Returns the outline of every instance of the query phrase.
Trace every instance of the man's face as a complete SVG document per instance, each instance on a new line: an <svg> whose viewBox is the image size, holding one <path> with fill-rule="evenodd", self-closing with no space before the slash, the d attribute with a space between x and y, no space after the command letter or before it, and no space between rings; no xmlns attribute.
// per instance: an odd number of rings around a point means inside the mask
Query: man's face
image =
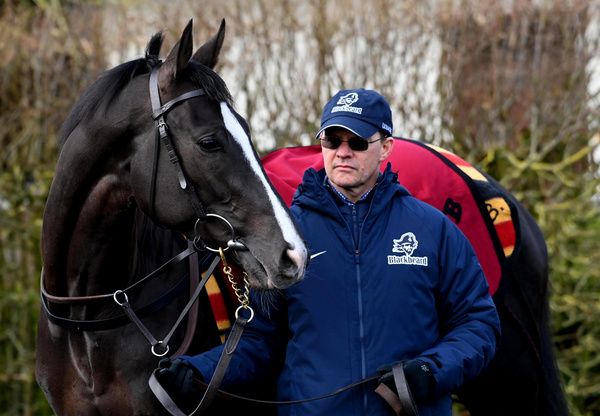
<svg viewBox="0 0 600 416"><path fill-rule="evenodd" d="M394 139L388 138L370 143L366 151L355 151L350 148L347 141L353 138L360 140L365 140L356 136L351 132L342 128L332 128L322 132L321 137L330 136L339 138L343 141L337 149L328 149L322 146L322 152L326 173L331 183L341 192L351 200L355 202L366 192L374 186L378 177L380 164L390 154ZM382 136L377 132L367 140L374 141Z"/></svg>

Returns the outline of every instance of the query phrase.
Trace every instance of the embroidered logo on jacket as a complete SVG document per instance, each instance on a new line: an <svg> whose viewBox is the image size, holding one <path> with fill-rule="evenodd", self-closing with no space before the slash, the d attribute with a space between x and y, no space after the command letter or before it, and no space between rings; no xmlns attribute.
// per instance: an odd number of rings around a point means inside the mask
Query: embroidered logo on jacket
<svg viewBox="0 0 600 416"><path fill-rule="evenodd" d="M362 107L354 107L351 105L358 101L359 98L357 93L353 92L342 96L339 99L336 106L332 108L331 113L342 111L352 112L358 114L362 114Z"/></svg>
<svg viewBox="0 0 600 416"><path fill-rule="evenodd" d="M322 251L312 254L310 257L311 260L327 252L326 250L324 251Z"/></svg>
<svg viewBox="0 0 600 416"><path fill-rule="evenodd" d="M413 253L417 250L419 244L414 233L408 232L401 235L400 239L393 239L393 245L392 252L402 254L401 256L395 255L388 255L388 264L402 264L424 266L428 266L428 259L426 256L420 257L413 257Z"/></svg>

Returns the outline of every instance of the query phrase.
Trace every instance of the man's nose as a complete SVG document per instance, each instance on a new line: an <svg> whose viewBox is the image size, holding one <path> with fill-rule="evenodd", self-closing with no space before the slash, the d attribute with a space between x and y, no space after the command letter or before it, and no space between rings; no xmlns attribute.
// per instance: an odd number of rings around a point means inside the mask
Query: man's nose
<svg viewBox="0 0 600 416"><path fill-rule="evenodd" d="M347 156L351 154L353 152L349 145L348 141L344 140L337 149L337 155L341 157Z"/></svg>

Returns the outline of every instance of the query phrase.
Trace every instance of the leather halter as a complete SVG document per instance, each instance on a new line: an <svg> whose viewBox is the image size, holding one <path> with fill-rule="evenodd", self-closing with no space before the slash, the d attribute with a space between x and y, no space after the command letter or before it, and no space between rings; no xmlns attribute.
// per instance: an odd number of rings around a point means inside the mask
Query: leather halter
<svg viewBox="0 0 600 416"><path fill-rule="evenodd" d="M42 269L40 286L41 302L43 308L49 320L56 324L66 328L76 329L82 331L94 331L111 329L125 324L130 321L125 319L125 315L96 320L79 320L66 318L53 314L49 309L49 304L53 303L58 304L73 304L103 301L112 301L114 293L108 293L95 295L81 296L58 296L48 293L45 287L43 279L43 271ZM125 288L120 292L130 293L139 287L144 283L149 281L160 275L165 269L195 254L197 250L192 246L178 254L144 277ZM183 279L153 302L145 306L140 308L138 313L143 316L164 306L180 292L186 279Z"/></svg>
<svg viewBox="0 0 600 416"><path fill-rule="evenodd" d="M203 89L197 89L182 94L162 105L161 102L158 81L158 77L159 65L152 69L149 80L149 90L152 108L152 116L156 124L156 129L157 139L155 142L155 158L152 173L150 197L149 202L150 206L151 216L154 212L154 208L155 190L159 148L159 143L163 144L167 152L170 161L175 167L177 171L177 175L180 188L185 191L188 198L197 218L205 218L207 214L204 206L200 200L191 182L187 180L187 177L181 163L172 139L169 133L169 129L165 119L167 113L178 104L195 97L202 96L206 94Z"/></svg>
<svg viewBox="0 0 600 416"><path fill-rule="evenodd" d="M197 303L193 302L204 285L198 285L198 264L197 251L208 248L197 235L187 249L172 258L155 270L126 288L113 293L83 296L58 296L48 293L45 287L42 268L40 287L41 303L48 320L63 327L83 331L95 331L115 328L136 320L137 315L143 316L156 311L165 306L183 290L186 279L183 279L156 300L134 311L128 303L118 301L117 295L124 299L128 293L157 276L165 269L189 257L190 269L190 292L194 292L188 304L177 321L176 327L185 313L189 313L188 323L182 344L175 355L183 354L191 343L197 319ZM243 245L235 240L233 228L227 220L215 214L207 214L204 206L198 197L192 184L187 180L183 167L180 162L165 119L166 114L178 104L192 98L205 95L204 89L196 89L183 94L161 105L158 81L158 66L154 66L149 78L149 91L152 108L152 116L156 123L157 136L151 186L150 207L151 215L154 211L154 199L159 147L159 142L164 144L170 160L176 168L180 187L185 191L198 219L194 228L197 234L198 220L210 217L216 217L224 222L231 228L232 236L227 248L244 249ZM51 312L49 307L50 303L71 304L113 300L123 308L126 314L110 318L94 320L72 319L59 316ZM152 344L153 350L155 345L164 343L144 333L144 329L140 329ZM200 283L205 283L210 274L209 272Z"/></svg>

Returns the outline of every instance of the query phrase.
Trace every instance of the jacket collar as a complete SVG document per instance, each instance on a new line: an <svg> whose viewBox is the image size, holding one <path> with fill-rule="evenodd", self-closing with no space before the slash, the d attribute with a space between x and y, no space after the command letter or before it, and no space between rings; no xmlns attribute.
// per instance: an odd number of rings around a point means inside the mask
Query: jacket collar
<svg viewBox="0 0 600 416"><path fill-rule="evenodd" d="M296 191L292 204L297 205L304 205L319 211L333 215L338 212L333 194L326 187L326 175L324 169L317 171L310 167L304 174L302 182ZM398 183L397 174L391 170L391 164L388 163L384 172L380 175L376 184L370 192L373 194L373 205L380 206L385 205L395 194L406 195L410 195L408 191Z"/></svg>

